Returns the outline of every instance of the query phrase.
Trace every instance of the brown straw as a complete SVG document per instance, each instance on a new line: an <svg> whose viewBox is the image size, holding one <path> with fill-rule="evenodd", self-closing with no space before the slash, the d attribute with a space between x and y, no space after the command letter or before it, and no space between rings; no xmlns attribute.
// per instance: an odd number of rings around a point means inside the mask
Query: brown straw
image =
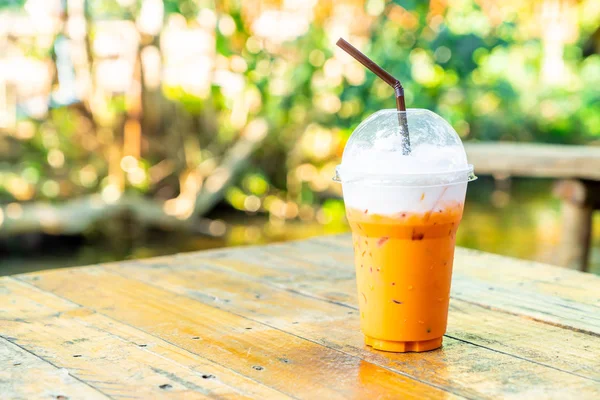
<svg viewBox="0 0 600 400"><path fill-rule="evenodd" d="M353 46L342 38L339 38L336 44L342 49L371 71L394 89L397 109L400 112L398 116L399 122L401 128L403 154L406 155L410 154L410 141L408 128L408 124L406 116L406 108L403 88L401 82L386 71Z"/></svg>

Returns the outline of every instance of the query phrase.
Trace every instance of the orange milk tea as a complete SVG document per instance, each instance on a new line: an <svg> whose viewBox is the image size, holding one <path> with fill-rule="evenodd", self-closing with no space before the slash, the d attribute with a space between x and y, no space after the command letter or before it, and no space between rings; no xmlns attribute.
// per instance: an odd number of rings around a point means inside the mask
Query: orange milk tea
<svg viewBox="0 0 600 400"><path fill-rule="evenodd" d="M366 344L380 350L399 352L432 350L441 346L446 327L456 232L462 216L463 204L456 202L447 204L433 211L422 213L401 212L391 215L382 215L363 210L348 208L347 215L352 230L361 325Z"/></svg>

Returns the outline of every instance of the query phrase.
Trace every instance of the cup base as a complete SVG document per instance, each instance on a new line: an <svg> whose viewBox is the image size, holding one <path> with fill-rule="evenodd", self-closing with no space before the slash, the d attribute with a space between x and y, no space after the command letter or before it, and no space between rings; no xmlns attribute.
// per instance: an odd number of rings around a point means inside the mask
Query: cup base
<svg viewBox="0 0 600 400"><path fill-rule="evenodd" d="M433 350L441 347L442 343L443 337L421 341L392 341L372 338L365 335L365 344L377 350L389 352L405 353L406 352L423 352Z"/></svg>

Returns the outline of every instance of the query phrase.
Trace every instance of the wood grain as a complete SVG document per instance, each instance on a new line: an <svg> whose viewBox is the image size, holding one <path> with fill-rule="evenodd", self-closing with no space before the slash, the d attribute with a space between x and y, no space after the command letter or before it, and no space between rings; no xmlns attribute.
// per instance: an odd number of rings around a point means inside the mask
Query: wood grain
<svg viewBox="0 0 600 400"><path fill-rule="evenodd" d="M26 283L18 281L8 277L0 278L0 321L8 319L23 319L52 314L80 307L73 303L49 293L45 292Z"/></svg>
<svg viewBox="0 0 600 400"><path fill-rule="evenodd" d="M600 340L572 330L567 330L534 321L528 318L494 310L464 301L452 299L451 306L449 335L464 340L469 340L475 344L501 351L558 368L574 372L585 369L589 376L600 380L600 356ZM278 287L309 296L325 299L354 307L357 305L354 277L345 278L335 274L338 278L333 282L327 284L326 276L332 272L328 269L321 269L324 276L311 278L307 275L292 275L296 278L285 283L272 281L270 282ZM219 259L208 261L228 271L234 270L238 273L246 273L238 260ZM255 258L249 253L245 254L245 263L253 263L261 260L262 265L276 265L271 251L269 262L266 254L258 253ZM538 338L543 334L549 341L540 342ZM286 259L286 269L294 263ZM180 274L182 267L173 266ZM286 276L291 274L283 271L282 280ZM587 350L582 355L581 349ZM283 265L281 259L278 265ZM304 263L298 265L303 268ZM485 320L486 324L480 322Z"/></svg>
<svg viewBox="0 0 600 400"><path fill-rule="evenodd" d="M465 148L469 162L474 165L476 174L505 174L515 176L561 178L578 178L594 180L600 180L600 147L568 145L538 144L526 143L509 143L495 142L493 143L466 143Z"/></svg>
<svg viewBox="0 0 600 400"><path fill-rule="evenodd" d="M305 398L437 398L446 398L452 395L445 391L411 379L337 350L326 347L236 314L224 311L195 300L108 272L102 268L84 268L40 273L32 276L39 279L30 283L141 330L226 367L290 396ZM239 291L245 291L244 284L240 282ZM31 277L21 277L29 282ZM368 373L369 377L360 378Z"/></svg>
<svg viewBox="0 0 600 400"><path fill-rule="evenodd" d="M222 386L226 386L228 390L235 393L234 398L284 399L291 398L252 379L238 373L215 362L210 361L191 352L152 335L148 334L128 325L120 323L99 313L93 313L84 317L84 322L97 329L101 329L110 333L123 340L144 348L147 352L173 362L180 366L186 367L203 378ZM168 374L181 382L181 377L175 374L173 370L167 369ZM194 337L191 340L200 340ZM219 398L223 397L222 393Z"/></svg>
<svg viewBox="0 0 600 400"><path fill-rule="evenodd" d="M53 305L47 309L40 309L38 302L5 302L19 307L5 308L0 326L0 336L9 337L19 345L22 352L29 352L50 361L60 371L58 375L76 378L112 397L177 398L260 398L287 399L284 395L230 370L145 333L79 306L23 282L16 281L11 278L3 278L0 282L4 288L18 288L18 294L24 298L35 298ZM15 291L2 290L7 295Z"/></svg>
<svg viewBox="0 0 600 400"><path fill-rule="evenodd" d="M71 391L73 398L269 398L523 398L600 399L600 278L572 271L461 249L457 250L448 332L441 350L418 354L398 354L373 351L364 346L358 322L351 241L347 235L267 246L227 249L75 269L58 270L0 279L0 349L0 361L8 360L9 369L0 370L0 388L23 398L62 395L49 392L59 371L71 380L56 388ZM9 361L26 357L42 376L38 385L32 374L13 378L18 371Z"/></svg>
<svg viewBox="0 0 600 400"><path fill-rule="evenodd" d="M0 338L0 397L4 399L22 400L43 399L88 399L92 400L109 398L98 390L93 388L71 376L67 370L59 368L39 358L7 340ZM0 326L4 326L3 320Z"/></svg>
<svg viewBox="0 0 600 400"><path fill-rule="evenodd" d="M301 275L294 275L294 280L288 283L276 282L264 278L266 271L253 262L260 258L264 266L265 255L254 256L246 249L244 256L246 261L242 264L225 258L188 260L172 264L159 264L150 269L146 266L110 267L128 276L137 276L145 281L158 283L169 290L192 297L307 338L326 345L333 345L377 363L382 361L370 359L371 351L364 349L356 318L352 326L345 326L346 332L340 333L341 337L326 334L331 328L331 319L340 320L347 319L348 308L313 298L329 299L329 291L334 288L338 302L340 292L348 291L345 304L356 309L355 288L351 285L336 286L338 281L324 291L315 288L307 297L299 294L299 287L314 286ZM446 356L459 357L456 353L467 354L474 360L493 362L508 362L509 357L500 357L496 354L490 354L490 350L514 357L514 362L528 367L524 360L549 367L600 382L600 360L593 354L600 354L600 341L591 339L588 335L565 330L502 313L490 311L466 302L452 301L450 324L461 328L450 330L448 338L454 347L446 349ZM425 381L436 380L434 368L418 372L415 378ZM452 377L453 385L460 381L469 382L474 377L457 375ZM501 376L488 376L487 386L489 390ZM285 314L283 305L294 308L296 312L290 316ZM282 275L287 274L291 264L281 264ZM238 291L241 279L249 290ZM546 335L548 342L540 343L539 335ZM468 396L474 393L461 392L464 388L458 388L460 394ZM244 269L244 265L250 265L250 274ZM413 372L400 367L399 371L409 373ZM462 342L462 348L452 340ZM231 272L245 276L234 277ZM382 365L389 367L389 363L383 361ZM446 381L437 384L451 385ZM496 389L502 390L499 383ZM322 269L325 274L330 270ZM305 330L306 323L310 329ZM586 354L581 353L583 347Z"/></svg>
<svg viewBox="0 0 600 400"><path fill-rule="evenodd" d="M51 359L53 363L81 380L94 386L110 397L138 398L151 398L159 396L165 398L173 398L204 399L214 397L232 399L247 397L239 390L223 384L210 369L204 373L194 371L171 360L146 350L146 342L139 345L124 340L93 325L86 325L85 316L80 315L73 317L66 313L59 316L44 318L32 321L20 321L3 324L2 328L18 338L18 342L21 347L46 359ZM202 375L212 376L206 379Z"/></svg>

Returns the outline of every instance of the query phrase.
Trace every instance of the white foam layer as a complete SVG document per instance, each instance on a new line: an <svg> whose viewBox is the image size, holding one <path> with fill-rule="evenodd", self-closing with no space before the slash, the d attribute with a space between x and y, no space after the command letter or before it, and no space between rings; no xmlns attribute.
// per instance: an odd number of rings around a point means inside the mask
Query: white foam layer
<svg viewBox="0 0 600 400"><path fill-rule="evenodd" d="M468 163L462 142L456 132L443 118L428 110L410 109L404 114L394 110L382 110L372 115L357 127L346 144L341 164L337 170L339 179L342 183L346 206L381 214L394 214L400 212L421 212L436 211L449 203L464 202L467 182L471 179L472 170ZM398 120L403 117L407 119L411 148L410 154L403 155L403 138L406 132Z"/></svg>
<svg viewBox="0 0 600 400"><path fill-rule="evenodd" d="M340 167L340 174L343 181L347 181L372 176L394 176L401 180L411 180L415 174L430 174L430 177L419 177L421 185L431 185L448 183L451 178L452 172L469 170L465 152L462 146L457 145L442 147L429 144L422 144L414 148L410 155L404 155L398 150L387 150L384 146L389 146L391 142L395 142L399 139L390 136L382 141L377 141L369 150L351 150L344 153L343 161Z"/></svg>
<svg viewBox="0 0 600 400"><path fill-rule="evenodd" d="M434 145L422 144L413 150L410 155L403 155L397 151L381 150L379 145L367 151L361 152L354 160L352 154L346 155L340 168L345 206L380 214L394 214L400 212L423 213L431 210L436 211L449 203L464 202L467 182L470 174L465 153L462 146L439 147ZM361 168L345 168L347 163L351 165L361 165Z"/></svg>
<svg viewBox="0 0 600 400"><path fill-rule="evenodd" d="M467 182L457 183L444 186L443 185L423 187L382 186L374 182L364 181L342 182L344 201L347 208L352 208L363 211L367 209L369 214L393 215L400 212L417 213L435 212L444 209L446 206L464 202L466 193Z"/></svg>

